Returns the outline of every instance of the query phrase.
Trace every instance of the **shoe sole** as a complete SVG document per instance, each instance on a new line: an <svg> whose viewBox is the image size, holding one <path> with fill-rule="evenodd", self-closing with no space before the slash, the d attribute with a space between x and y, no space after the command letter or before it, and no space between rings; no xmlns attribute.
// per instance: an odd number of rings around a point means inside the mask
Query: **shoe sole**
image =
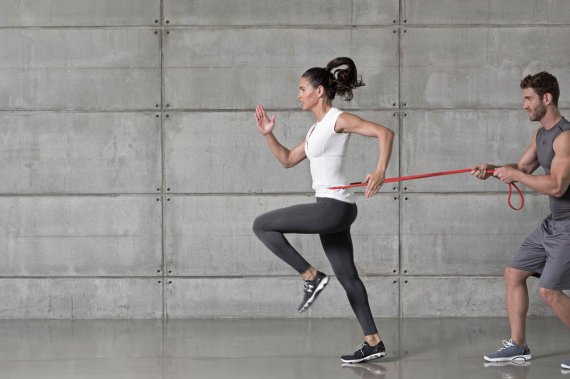
<svg viewBox="0 0 570 379"><path fill-rule="evenodd" d="M381 353L372 354L372 355L365 357L361 359L351 360L346 360L341 358L341 360L345 363L353 364L356 363L366 362L381 358L385 356L386 354L385 352L381 352Z"/></svg>
<svg viewBox="0 0 570 379"><path fill-rule="evenodd" d="M500 358L489 358L488 356L484 356L484 359L489 362L507 362L519 360L523 360L528 361L531 359L531 354L526 354L528 355L519 355L510 357Z"/></svg>
<svg viewBox="0 0 570 379"><path fill-rule="evenodd" d="M561 365L561 368L568 370L570 370L570 365L565 365L563 362Z"/></svg>
<svg viewBox="0 0 570 379"><path fill-rule="evenodd" d="M329 279L327 275L319 284L315 290L313 294L302 307L302 308L297 311L301 313L307 310L312 304L316 299L319 293L325 288L328 283Z"/></svg>

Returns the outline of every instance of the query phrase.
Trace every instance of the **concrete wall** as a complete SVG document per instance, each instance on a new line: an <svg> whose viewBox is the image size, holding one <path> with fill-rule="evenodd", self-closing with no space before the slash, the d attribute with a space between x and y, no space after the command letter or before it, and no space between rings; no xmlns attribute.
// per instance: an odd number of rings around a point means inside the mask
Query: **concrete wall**
<svg viewBox="0 0 570 379"><path fill-rule="evenodd" d="M308 67L325 65L332 58L345 55L353 57L367 86L356 90L353 103L336 102L337 106L390 127L397 135L388 177L468 167L482 161L501 163L516 161L536 127L522 109L518 84L523 75L545 69L558 76L562 90L560 105L568 115L570 79L570 4L564 0L311 0L241 0L97 0L1 0L0 21L0 318L353 317L342 290L335 280L307 315L299 316L295 310L301 295L301 282L288 266L270 254L250 231L255 215L284 205L314 201L306 162L292 170L283 170L272 157L254 125L253 108L259 102L278 115L277 136L289 147L301 141L312 121L310 114L300 112L296 98L299 75ZM367 285L374 316L505 316L502 274L503 262L515 253L523 238L547 213L547 199L527 191L527 205L522 212L511 211L506 205L506 186L496 181L479 182L465 174L384 186L380 195L368 200L358 193L359 217L353 228L357 264ZM377 146L374 140L354 135L347 160L351 180L361 180L375 165ZM291 236L291 240L319 269L332 272L316 236ZM531 279L532 315L552 315L537 296L537 282Z"/></svg>

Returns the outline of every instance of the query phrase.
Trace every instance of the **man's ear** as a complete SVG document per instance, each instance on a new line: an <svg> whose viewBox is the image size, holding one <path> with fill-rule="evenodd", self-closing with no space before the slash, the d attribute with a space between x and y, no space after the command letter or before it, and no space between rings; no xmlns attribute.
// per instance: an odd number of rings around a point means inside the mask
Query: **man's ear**
<svg viewBox="0 0 570 379"><path fill-rule="evenodd" d="M553 98L552 94L548 93L545 93L543 97L543 101L544 101L546 105L548 105L552 103Z"/></svg>

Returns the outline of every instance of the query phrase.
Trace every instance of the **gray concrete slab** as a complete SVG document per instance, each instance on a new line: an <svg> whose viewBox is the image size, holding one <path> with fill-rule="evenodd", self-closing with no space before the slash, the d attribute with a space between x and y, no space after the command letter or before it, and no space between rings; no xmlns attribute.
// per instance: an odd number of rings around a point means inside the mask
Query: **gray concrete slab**
<svg viewBox="0 0 570 379"><path fill-rule="evenodd" d="M274 209L296 204L311 203L315 201L313 196L252 197L248 196L172 196L166 204L166 234L165 238L166 264L168 273L177 276L209 276L290 275L295 272L287 265L275 256L257 239L252 230L253 220L259 215ZM356 264L362 274L394 274L398 272L398 223L399 201L392 195L380 195L368 200L358 197L359 215L351 230L353 237ZM326 272L333 273L321 246L318 236L292 234L287 237L306 259Z"/></svg>
<svg viewBox="0 0 570 379"><path fill-rule="evenodd" d="M74 69L6 69L0 70L0 82L5 83L6 92L0 95L0 108L7 110L85 110L89 111L108 110L150 110L157 109L160 102L160 69L121 69L103 68L78 70Z"/></svg>
<svg viewBox="0 0 570 379"><path fill-rule="evenodd" d="M253 112L169 112L165 122L165 168L166 186L174 193L247 193L270 192L312 192L308 162L304 162L292 169L286 171L270 152L264 139L256 128ZM309 113L293 112L278 112L275 133L283 145L292 148L304 140L306 132L313 122Z"/></svg>
<svg viewBox="0 0 570 379"><path fill-rule="evenodd" d="M135 26L160 24L160 0L100 0L96 1L88 0L52 0L47 2L30 0L4 0L2 4L2 13L0 13L0 26L6 27L71 26Z"/></svg>
<svg viewBox="0 0 570 379"><path fill-rule="evenodd" d="M95 2L90 0L55 0L47 2L39 2L32 0L8 0L3 2L3 11L0 15L0 26L11 27L70 26L130 26L153 25L160 24L160 0L100 0Z"/></svg>
<svg viewBox="0 0 570 379"><path fill-rule="evenodd" d="M507 315L506 310L504 288L504 281L502 277L412 277L402 279L401 292L401 316L406 317L503 317ZM538 293L538 279L530 278L528 282L530 305L528 313L531 316L554 316L553 312L544 304ZM442 292L446 296L441 296Z"/></svg>
<svg viewBox="0 0 570 379"><path fill-rule="evenodd" d="M505 195L473 195L411 194L402 203L401 251L402 273L409 275L502 275L505 262L515 255L524 240L542 221L548 214L548 199L544 196L527 196L524 211L513 211L507 205Z"/></svg>
<svg viewBox="0 0 570 379"><path fill-rule="evenodd" d="M487 27L476 27L459 29L447 27L436 28L407 27L403 30L402 43L402 76L401 99L403 107L417 108L520 108L521 101L520 80L526 75L546 70L557 76L560 83L566 83L570 81L568 70L570 60L565 42L570 34L569 27L515 27L509 28ZM564 48L528 49L527 46L545 46L545 40L559 41L555 44ZM561 97L559 105L564 108L570 106L570 99Z"/></svg>
<svg viewBox="0 0 570 379"><path fill-rule="evenodd" d="M220 278L214 281L206 278L169 278L166 290L166 309L167 317L172 319L187 318L225 318L230 317L249 318L344 317L353 317L353 313L345 293L341 286L333 277L329 284L309 310L301 315L296 310L302 298L302 280L298 277L277 277L264 277ZM399 282L396 278L372 276L363 276L362 280L367 288L371 310L375 317L395 317L398 313Z"/></svg>
<svg viewBox="0 0 570 379"><path fill-rule="evenodd" d="M253 112L169 112L164 120L165 138L165 169L166 185L172 193L278 193L312 192L310 174L307 161L286 171L271 153L265 141L256 128ZM378 143L376 139L352 134L347 153L346 171L348 183L364 180L366 174L375 170L378 154ZM303 141L308 130L315 121L309 113L295 112L276 112L277 124L275 134L283 145L292 148ZM355 111L356 115L387 126L396 133L391 160L387 176L398 176L398 114L394 112L364 111ZM382 188L382 192L394 192L397 185L387 185Z"/></svg>
<svg viewBox="0 0 570 379"><path fill-rule="evenodd" d="M32 110L113 110L156 109L160 104L160 32L151 29L90 28L92 29L10 29L0 30L0 46L5 58L0 65L0 79L5 89L0 97L0 109L15 110L21 109Z"/></svg>
<svg viewBox="0 0 570 379"><path fill-rule="evenodd" d="M402 136L401 169L403 175L408 175L468 168L480 163L504 164L516 162L522 153L530 143L541 124L529 121L527 111L521 110L412 110L404 112L402 124ZM480 181L466 173L427 179L409 181L401 185L409 192L467 192L506 191L508 186L497 180ZM538 169L534 174L543 175L543 169Z"/></svg>
<svg viewBox="0 0 570 379"><path fill-rule="evenodd" d="M165 0L164 5L164 16L169 25L221 25L225 26L256 25L276 26L283 25L315 26L322 25L341 25L345 26L374 24L381 25L392 25L399 17L399 6L397 0L380 0L372 2L364 0L357 0L349 2L338 0L313 0L309 2L301 0L295 0L284 2L277 0L269 0L261 3L255 0L242 0L239 4L229 3L223 0L199 0L190 2L182 0Z"/></svg>
<svg viewBox="0 0 570 379"><path fill-rule="evenodd" d="M116 276L161 275L156 271L161 269L161 218L162 206L155 196L77 197L12 197L2 196L0 200L0 251L2 251L3 263L0 267L0 276ZM8 295L16 304L21 300L17 295ZM22 306L21 312L25 311L26 307Z"/></svg>
<svg viewBox="0 0 570 379"><path fill-rule="evenodd" d="M52 68L56 69L67 68L85 69L90 68L160 68L160 35L153 33L158 30L148 28L9 28L0 30L0 42L1 54L0 68L16 68L29 69Z"/></svg>
<svg viewBox="0 0 570 379"><path fill-rule="evenodd" d="M339 56L349 56L353 58L366 86L359 89L349 107L366 108L393 108L397 107L398 73L398 34L391 28L325 29L303 30L291 28L266 29L262 28L222 28L205 27L188 29L174 29L167 31L164 41L164 71L165 100L169 109L253 109L258 102L269 108L286 109L297 108L298 81L303 72L312 67L319 66L323 67L332 59ZM245 45L243 41L256 41Z"/></svg>
<svg viewBox="0 0 570 379"><path fill-rule="evenodd" d="M0 192L17 194L66 193L155 193L162 187L161 169L160 120L157 113L79 113L57 112L0 112L0 170L4 178L0 183Z"/></svg>
<svg viewBox="0 0 570 379"><path fill-rule="evenodd" d="M377 361L361 364L342 366L339 356L354 351L361 338L356 321L335 319L211 320L170 320L164 323L141 320L74 320L24 321L3 320L0 324L1 341L0 368L4 377L14 379L59 378L189 378L245 378L260 377L283 378L382 378L389 379L420 378L433 379L438 378L493 379L500 378L533 379L568 377L559 364L569 356L568 343L570 331L553 318L533 318L528 321L528 340L533 355L531 361L524 363L485 364L482 356L497 349L509 332L506 318L427 318L395 319L377 319L387 350L387 356Z"/></svg>
<svg viewBox="0 0 570 379"><path fill-rule="evenodd" d="M149 278L0 278L0 319L86 319L109 318L117 319L132 318L160 318L162 314L162 284L159 279Z"/></svg>
<svg viewBox="0 0 570 379"><path fill-rule="evenodd" d="M403 0L402 5L402 18L406 24L429 24L438 25L455 24L464 25L475 24L528 25L545 24L549 25L558 24L568 24L567 16L570 11L570 4L564 0L477 0L469 1L443 0Z"/></svg>

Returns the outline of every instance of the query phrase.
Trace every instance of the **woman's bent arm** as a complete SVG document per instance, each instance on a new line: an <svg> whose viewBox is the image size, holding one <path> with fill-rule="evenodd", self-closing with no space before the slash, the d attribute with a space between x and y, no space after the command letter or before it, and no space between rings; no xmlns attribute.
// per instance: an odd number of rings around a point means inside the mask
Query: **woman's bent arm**
<svg viewBox="0 0 570 379"><path fill-rule="evenodd" d="M379 147L379 157L376 165L376 169L374 173L369 173L366 177L364 181L368 183L365 194L366 197L371 197L377 192L382 185L385 179L385 175L391 155L394 135L393 131L383 126L363 119L355 115L345 112L340 115L338 119L335 128L336 132L355 133L365 136L377 138Z"/></svg>

